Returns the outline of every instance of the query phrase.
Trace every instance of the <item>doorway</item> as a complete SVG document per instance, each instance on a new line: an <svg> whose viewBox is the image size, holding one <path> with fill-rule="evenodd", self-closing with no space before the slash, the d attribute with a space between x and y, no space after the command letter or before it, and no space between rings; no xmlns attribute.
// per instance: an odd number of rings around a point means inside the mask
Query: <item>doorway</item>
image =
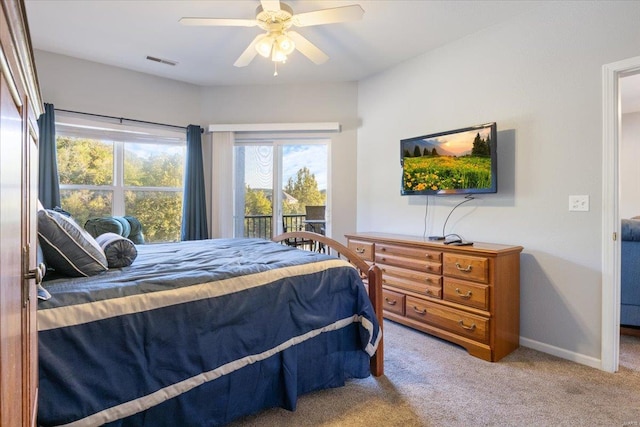
<svg viewBox="0 0 640 427"><path fill-rule="evenodd" d="M603 186L602 235L602 308L601 365L601 369L610 372L617 372L619 365L620 338L619 334L620 322L620 242L621 218L619 206L619 174L620 170L619 155L621 129L620 90L620 79L640 72L640 57L636 57L603 66Z"/></svg>

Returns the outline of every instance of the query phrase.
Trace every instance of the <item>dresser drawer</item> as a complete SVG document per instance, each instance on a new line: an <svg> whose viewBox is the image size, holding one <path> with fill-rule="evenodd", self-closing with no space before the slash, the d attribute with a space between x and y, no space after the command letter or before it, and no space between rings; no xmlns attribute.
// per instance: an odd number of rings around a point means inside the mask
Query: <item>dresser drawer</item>
<svg viewBox="0 0 640 427"><path fill-rule="evenodd" d="M442 295L442 288L439 286L434 286L415 282L409 281L403 279L392 277L387 278L383 278L383 285L384 285L417 293L432 298L441 299Z"/></svg>
<svg viewBox="0 0 640 427"><path fill-rule="evenodd" d="M403 268L382 264L377 264L380 268L383 275L383 279L388 278L399 278L430 286L441 287L442 276L409 269Z"/></svg>
<svg viewBox="0 0 640 427"><path fill-rule="evenodd" d="M383 264L401 267L427 273L436 274L438 275L442 273L442 264L438 262L432 262L426 259L408 258L396 255L384 253L380 251L376 247L375 262L378 264Z"/></svg>
<svg viewBox="0 0 640 427"><path fill-rule="evenodd" d="M366 261L374 261L374 243L355 240L349 240L347 245L349 249L350 249L357 253L360 257Z"/></svg>
<svg viewBox="0 0 640 427"><path fill-rule="evenodd" d="M403 294L386 289L383 289L383 309L390 312L402 315L404 315L405 311L405 295Z"/></svg>
<svg viewBox="0 0 640 427"><path fill-rule="evenodd" d="M410 291L433 298L441 299L442 295L441 276L431 275L426 273L422 273L409 270L404 270L408 273L404 275L402 269L392 267L378 264L381 268L383 272L383 285Z"/></svg>
<svg viewBox="0 0 640 427"><path fill-rule="evenodd" d="M467 279L483 283L488 283L489 275L489 258L470 256L452 253L445 253L443 257L443 265L444 275L454 277Z"/></svg>
<svg viewBox="0 0 640 427"><path fill-rule="evenodd" d="M441 263L442 259L442 252L428 249L413 247L399 246L381 243L378 243L376 247L377 255L383 254L399 256L405 258L415 258L415 259L428 261L436 263Z"/></svg>
<svg viewBox="0 0 640 427"><path fill-rule="evenodd" d="M484 310L489 310L489 286L475 283L446 278L444 279L443 294L443 299L449 301Z"/></svg>
<svg viewBox="0 0 640 427"><path fill-rule="evenodd" d="M444 306L434 303L407 296L406 303L406 316L408 317L469 338L479 342L485 343L489 343L489 319Z"/></svg>

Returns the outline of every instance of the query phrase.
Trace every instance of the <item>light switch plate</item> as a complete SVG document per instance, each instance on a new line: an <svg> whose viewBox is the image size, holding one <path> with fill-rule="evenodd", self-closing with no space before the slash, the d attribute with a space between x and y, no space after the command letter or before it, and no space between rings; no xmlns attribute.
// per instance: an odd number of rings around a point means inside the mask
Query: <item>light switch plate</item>
<svg viewBox="0 0 640 427"><path fill-rule="evenodd" d="M569 211L589 211L589 195L569 195Z"/></svg>

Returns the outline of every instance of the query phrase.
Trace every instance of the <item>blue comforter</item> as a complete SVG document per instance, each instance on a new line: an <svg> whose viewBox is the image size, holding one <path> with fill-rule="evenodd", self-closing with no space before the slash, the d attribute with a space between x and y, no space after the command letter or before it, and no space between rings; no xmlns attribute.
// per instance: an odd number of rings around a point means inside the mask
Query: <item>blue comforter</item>
<svg viewBox="0 0 640 427"><path fill-rule="evenodd" d="M270 406L294 409L299 394L320 388L340 386L346 378L368 376L368 359L375 351L381 335L375 315L357 271L347 262L326 255L303 251L261 239L217 239L201 241L138 246L138 257L132 266L107 272L90 278L60 279L44 283L53 298L39 303L38 315L40 375L38 425L171 425L178 421L183 425L217 425Z"/></svg>

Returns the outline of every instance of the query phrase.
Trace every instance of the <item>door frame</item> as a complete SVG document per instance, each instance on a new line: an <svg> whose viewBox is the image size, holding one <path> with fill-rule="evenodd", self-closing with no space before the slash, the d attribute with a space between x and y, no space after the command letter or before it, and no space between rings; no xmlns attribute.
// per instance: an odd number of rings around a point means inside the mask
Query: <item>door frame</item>
<svg viewBox="0 0 640 427"><path fill-rule="evenodd" d="M601 369L608 372L616 372L619 366L620 292L621 285L620 278L620 240L621 220L619 212L619 152L621 115L620 106L619 79L626 75L640 72L640 56L604 65L602 69L603 127L602 176L603 185L602 190L602 318L601 347Z"/></svg>

